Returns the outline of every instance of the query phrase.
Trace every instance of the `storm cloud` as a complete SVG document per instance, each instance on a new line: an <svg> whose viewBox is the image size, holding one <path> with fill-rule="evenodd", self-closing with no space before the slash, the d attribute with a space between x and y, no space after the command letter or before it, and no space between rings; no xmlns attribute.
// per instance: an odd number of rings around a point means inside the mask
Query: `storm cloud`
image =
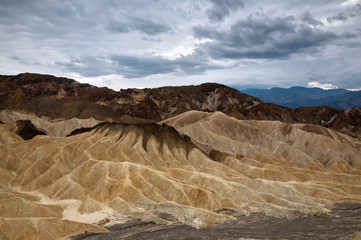
<svg viewBox="0 0 361 240"><path fill-rule="evenodd" d="M302 14L302 21L304 21L304 22L313 26L322 26L324 25L321 21L314 19L310 12L311 11L306 11L306 12Z"/></svg>
<svg viewBox="0 0 361 240"><path fill-rule="evenodd" d="M190 74L192 75L203 74L208 70L222 68L215 64L211 64L207 59L200 54L195 54L181 57L174 59L169 59L159 56L137 56L112 54L106 58L102 57L85 57L77 59L73 59L67 62L57 62L58 67L64 67L69 70L88 77L96 77L109 74L119 74L127 78L140 78L153 75L173 73L182 74Z"/></svg>
<svg viewBox="0 0 361 240"><path fill-rule="evenodd" d="M333 16L327 18L327 21L331 23L331 22L336 21L341 21L345 22L346 21L350 18L356 17L361 15L361 4L358 4L354 6L343 11L338 13L337 15L333 15Z"/></svg>
<svg viewBox="0 0 361 240"><path fill-rule="evenodd" d="M210 0L212 4L211 8L207 10L207 14L209 18L210 19L214 21L221 21L227 16L231 13L234 12L239 9L244 7L244 0Z"/></svg>
<svg viewBox="0 0 361 240"><path fill-rule="evenodd" d="M304 22L297 22L294 16L279 17L271 18L262 13L253 13L245 19L239 20L223 32L214 28L208 27L197 26L193 28L194 35L200 39L204 38L214 40L204 46L212 57L218 59L222 58L237 59L249 58L254 59L275 59L288 57L293 54L302 54L311 53L317 51L321 48L333 43L338 40L357 37L355 34L339 34L312 27L318 25L316 20L312 19L309 14L303 15L302 21L306 21L309 25Z"/></svg>
<svg viewBox="0 0 361 240"><path fill-rule="evenodd" d="M122 33L127 33L131 31L135 31L136 30L144 33L150 35L157 35L163 33L165 33L171 31L171 28L166 24L145 19L134 17L129 17L123 21L119 21L111 20L108 27L110 31Z"/></svg>
<svg viewBox="0 0 361 240"><path fill-rule="evenodd" d="M231 85L274 86L288 87L295 85L307 86L308 82L317 82L347 88L357 89L361 87L361 65L359 59L361 52L361 0L322 0L318 1L306 0L302 1L232 0L107 0L103 1L89 0L66 0L62 1L48 0L2 0L0 6L0 52L1 74L17 74L23 72L37 72L79 79L93 83L101 79L104 84L111 82L114 88L136 85L146 87L189 84L205 82L218 82Z"/></svg>

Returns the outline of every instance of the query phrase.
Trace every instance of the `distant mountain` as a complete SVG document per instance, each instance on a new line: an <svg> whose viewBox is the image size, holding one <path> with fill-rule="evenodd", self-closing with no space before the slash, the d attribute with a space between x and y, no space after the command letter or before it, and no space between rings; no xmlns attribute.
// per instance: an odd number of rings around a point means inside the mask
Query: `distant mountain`
<svg viewBox="0 0 361 240"><path fill-rule="evenodd" d="M327 106L343 110L353 107L361 107L361 91L350 91L343 89L339 89L325 90L318 88L292 87L290 88L283 88L261 89L249 88L251 89L239 90L242 92L251 95L260 99L264 102L269 103L274 103L278 105L285 106L292 108L297 108L303 106Z"/></svg>

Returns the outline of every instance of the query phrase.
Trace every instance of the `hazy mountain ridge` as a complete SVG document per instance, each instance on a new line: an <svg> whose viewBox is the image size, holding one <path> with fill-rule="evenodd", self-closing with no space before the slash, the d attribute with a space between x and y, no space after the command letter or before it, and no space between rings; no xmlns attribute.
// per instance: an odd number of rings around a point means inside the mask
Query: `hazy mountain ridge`
<svg viewBox="0 0 361 240"><path fill-rule="evenodd" d="M361 91L349 91L345 89L337 89L325 90L318 88L293 87L289 88L282 88L262 89L258 89L252 88L248 89L240 90L242 92L259 98L263 101L267 103L273 103L278 105L285 106L292 108L297 108L303 106L308 106L312 107L317 106L327 106L343 110L354 107L361 107Z"/></svg>

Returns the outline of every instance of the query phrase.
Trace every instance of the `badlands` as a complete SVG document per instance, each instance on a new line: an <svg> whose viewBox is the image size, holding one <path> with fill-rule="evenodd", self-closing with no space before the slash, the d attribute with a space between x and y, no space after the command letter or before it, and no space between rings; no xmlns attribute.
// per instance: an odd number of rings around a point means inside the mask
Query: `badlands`
<svg viewBox="0 0 361 240"><path fill-rule="evenodd" d="M325 107L291 109L263 103L258 99L218 84L206 84L198 86L152 89L130 89L117 92L46 75L22 74L16 76L1 76L0 95L0 239L235 239L359 239L361 235L361 171L360 108L354 108L342 111Z"/></svg>

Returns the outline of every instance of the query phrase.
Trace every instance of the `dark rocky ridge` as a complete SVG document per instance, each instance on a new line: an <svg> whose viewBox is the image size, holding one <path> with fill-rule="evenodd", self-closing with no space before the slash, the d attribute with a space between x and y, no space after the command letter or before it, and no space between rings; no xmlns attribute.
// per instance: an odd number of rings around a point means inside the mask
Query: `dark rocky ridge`
<svg viewBox="0 0 361 240"><path fill-rule="evenodd" d="M282 122L314 124L335 129L355 137L361 137L361 108L354 108L343 111L329 107L302 107L293 109L263 102L257 98L241 93L237 90L220 84L212 83L207 83L197 86L165 87L150 89L129 89L116 91L106 88L100 88L86 84L82 84L70 79L45 75L24 73L14 76L0 76L0 109L14 109L33 113L39 116L45 116L53 118L69 119L74 117L81 118L94 118L100 120L110 119L121 122L121 116L128 115L134 117L157 121L169 118L190 110L212 111L220 111L238 119L277 120Z"/></svg>

